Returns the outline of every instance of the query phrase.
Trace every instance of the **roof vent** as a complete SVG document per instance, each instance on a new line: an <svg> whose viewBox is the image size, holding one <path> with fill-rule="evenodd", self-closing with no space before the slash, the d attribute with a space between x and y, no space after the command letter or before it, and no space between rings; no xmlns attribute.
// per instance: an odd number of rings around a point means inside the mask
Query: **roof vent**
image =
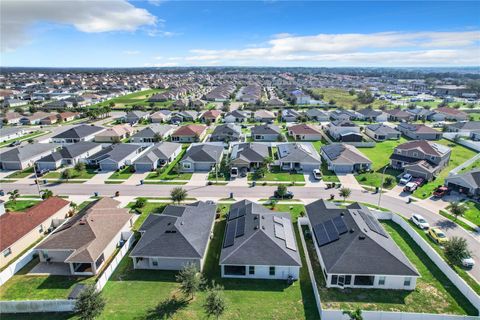
<svg viewBox="0 0 480 320"><path fill-rule="evenodd" d="M262 215L262 219L265 219L265 216Z"/></svg>
<svg viewBox="0 0 480 320"><path fill-rule="evenodd" d="M357 238L359 238L359 240L364 240L366 237L363 235L361 235Z"/></svg>
<svg viewBox="0 0 480 320"><path fill-rule="evenodd" d="M258 230L259 226L257 225L253 228L256 230Z"/></svg>
<svg viewBox="0 0 480 320"><path fill-rule="evenodd" d="M355 230L353 228L348 231L351 233L353 233Z"/></svg>
<svg viewBox="0 0 480 320"><path fill-rule="evenodd" d="M265 226L262 226L262 229L265 230Z"/></svg>
<svg viewBox="0 0 480 320"><path fill-rule="evenodd" d="M363 229L366 234L368 232L368 230L364 228L365 229Z"/></svg>
<svg viewBox="0 0 480 320"><path fill-rule="evenodd" d="M166 230L165 233L176 233L176 230Z"/></svg>
<svg viewBox="0 0 480 320"><path fill-rule="evenodd" d="M344 212L341 212L340 215L341 216L343 217L345 215Z"/></svg>

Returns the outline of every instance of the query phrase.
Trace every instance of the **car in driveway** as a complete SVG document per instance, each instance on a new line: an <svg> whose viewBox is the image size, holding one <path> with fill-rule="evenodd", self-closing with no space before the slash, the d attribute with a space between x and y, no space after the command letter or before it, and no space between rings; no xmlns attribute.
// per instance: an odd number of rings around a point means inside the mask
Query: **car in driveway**
<svg viewBox="0 0 480 320"><path fill-rule="evenodd" d="M406 173L407 174L404 174L401 178L399 182L401 184L406 184L414 177L410 174Z"/></svg>
<svg viewBox="0 0 480 320"><path fill-rule="evenodd" d="M320 170L318 169L314 169L312 173L313 173L313 176L315 180L321 180L322 178L322 174Z"/></svg>
<svg viewBox="0 0 480 320"><path fill-rule="evenodd" d="M416 226L423 230L429 229L429 224L421 215L417 214L413 214L411 218L410 219Z"/></svg>
<svg viewBox="0 0 480 320"><path fill-rule="evenodd" d="M448 239L444 232L438 228L434 227L435 228L430 228L428 234L435 242L439 244L443 244L447 242L448 240Z"/></svg>
<svg viewBox="0 0 480 320"><path fill-rule="evenodd" d="M473 258L471 257L466 257L468 258L463 258L461 261L463 267L467 269L472 269L475 264L475 262Z"/></svg>

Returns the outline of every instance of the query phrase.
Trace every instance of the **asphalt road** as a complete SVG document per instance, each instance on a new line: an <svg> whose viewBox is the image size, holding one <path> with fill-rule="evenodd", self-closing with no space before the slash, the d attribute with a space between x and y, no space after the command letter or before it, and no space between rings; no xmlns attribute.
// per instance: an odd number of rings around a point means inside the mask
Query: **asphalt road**
<svg viewBox="0 0 480 320"><path fill-rule="evenodd" d="M380 206L409 218L414 213L421 214L431 225L440 227L448 237L456 236L466 238L470 249L474 253L474 257L477 263L470 273L480 283L480 238L468 232L436 213L413 203L408 204L404 200L383 194ZM117 191L126 196L169 196L171 189L175 186L169 185L116 185L112 184L98 185L68 184L48 185L54 194L69 195L92 195L96 192L103 196L111 196ZM211 198L212 200L229 197L231 192L236 200L245 198L256 199L270 197L276 188L266 186L256 187L230 186L184 186L190 196L206 199ZM335 194L338 200L338 190L332 189L301 187L288 187L295 194L295 198L304 200L305 204L321 198L329 198L331 194ZM353 189L349 200L377 204L379 195L363 190ZM37 186L33 184L3 184L2 187L6 192L17 188L21 194L37 194Z"/></svg>

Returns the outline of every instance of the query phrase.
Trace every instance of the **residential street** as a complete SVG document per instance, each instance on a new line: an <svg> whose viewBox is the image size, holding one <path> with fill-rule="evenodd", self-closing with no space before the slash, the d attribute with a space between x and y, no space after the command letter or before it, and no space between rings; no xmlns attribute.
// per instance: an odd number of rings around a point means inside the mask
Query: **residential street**
<svg viewBox="0 0 480 320"><path fill-rule="evenodd" d="M418 204L414 202L407 204L405 200L395 197L389 194L383 194L380 206L409 218L414 213L418 213L424 216L432 226L437 226L444 230L448 237L457 236L466 238L470 248L477 262L480 258L480 235L474 235L457 226L449 220L426 208L422 203ZM56 194L81 196L79 195L92 195L95 191L104 196L112 196L117 190L121 195L136 196L150 196L160 197L169 196L171 189L176 186L170 185L134 185L120 184L116 185L102 184L59 184L47 186ZM185 185L189 195L203 200L216 200L229 197L231 192L236 200L247 198L252 200L271 197L276 187L211 186L191 186ZM304 203L309 203L320 198L329 198L332 193L339 199L338 189L330 189L310 187L289 187L297 199L302 199ZM378 201L378 195L365 190L352 188L352 194L348 200L352 200L377 205ZM35 194L38 190L34 184L17 184L2 184L5 193L16 188L22 194ZM478 262L470 272L475 279L480 282L480 266Z"/></svg>

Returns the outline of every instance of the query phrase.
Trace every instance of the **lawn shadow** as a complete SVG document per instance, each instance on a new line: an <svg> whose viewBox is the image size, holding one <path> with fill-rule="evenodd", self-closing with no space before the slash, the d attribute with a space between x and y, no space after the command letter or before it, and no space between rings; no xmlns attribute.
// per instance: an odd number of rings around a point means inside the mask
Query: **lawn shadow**
<svg viewBox="0 0 480 320"><path fill-rule="evenodd" d="M39 289L66 289L73 288L73 286L77 283L82 281L86 279L85 277L75 277L67 276L51 275L46 277L44 281L36 288Z"/></svg>
<svg viewBox="0 0 480 320"><path fill-rule="evenodd" d="M162 301L155 307L149 310L146 315L136 319L155 320L170 319L179 311L186 308L189 304L188 300L182 298L178 299L174 294L171 298L167 298Z"/></svg>
<svg viewBox="0 0 480 320"><path fill-rule="evenodd" d="M448 230L449 229L454 229L458 227L458 226L455 222L448 219L444 219L439 221L434 225L442 229Z"/></svg>

